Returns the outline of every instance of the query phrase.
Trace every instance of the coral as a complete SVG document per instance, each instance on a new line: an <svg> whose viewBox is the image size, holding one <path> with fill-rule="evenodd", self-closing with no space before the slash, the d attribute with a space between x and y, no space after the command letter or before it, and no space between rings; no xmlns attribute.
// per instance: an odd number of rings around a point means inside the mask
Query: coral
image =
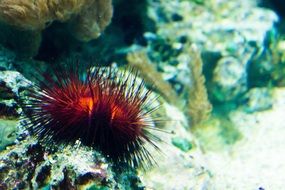
<svg viewBox="0 0 285 190"><path fill-rule="evenodd" d="M1 11L0 18L7 23L21 28L27 30L41 30L45 28L47 24L48 24L54 20L65 21L69 19L72 14L77 14L82 8L84 1L76 0L53 1L41 0L34 1L30 0L2 0L0 3L0 7Z"/></svg>
<svg viewBox="0 0 285 190"><path fill-rule="evenodd" d="M270 45L268 54L269 60L268 60L271 64L272 62L272 68L270 72L271 77L270 77L272 81L271 81L274 85L279 86L285 86L285 81L284 77L285 69L285 35L283 35L274 40ZM271 61L270 59L271 57Z"/></svg>
<svg viewBox="0 0 285 190"><path fill-rule="evenodd" d="M6 23L17 26L24 29L29 30L40 30L44 28L45 28L45 24L51 20L50 16L48 13L49 11L45 0L34 1L28 0L1 0L0 3L0 7L1 11L0 14L0 19Z"/></svg>
<svg viewBox="0 0 285 190"><path fill-rule="evenodd" d="M192 84L192 85L189 90L188 112L190 116L191 120L190 122L192 126L194 126L198 124L204 120L207 120L211 112L212 108L212 106L208 99L207 88L206 90L205 83L205 78L202 72L203 63L200 54L196 48L195 46L190 46L192 47L188 48L190 51L190 55L191 61L189 61L189 68L191 72Z"/></svg>
<svg viewBox="0 0 285 190"><path fill-rule="evenodd" d="M139 51L137 52L133 52L128 54L127 56L128 64L137 69L142 77L148 84L152 84L154 89L155 90L160 94L161 94L164 99L170 103L175 104L173 105L177 104L178 98L176 93L172 88L170 84L164 80L161 74L155 69L153 65L150 61L147 55L144 51Z"/></svg>
<svg viewBox="0 0 285 190"><path fill-rule="evenodd" d="M158 149L156 142L160 139L150 131L155 130L154 121L150 114L155 109L152 104L151 91L146 89L143 81L139 81L135 75L127 74L127 71L120 72L113 68L79 68L79 65L76 69L68 68L60 68L48 75L44 75L44 79L40 82L39 86L35 86L29 93L30 101L23 102L23 107L26 114L28 126L41 142L48 144L56 143L61 144L74 144L78 139L83 145L95 148L104 154L111 161L117 163L126 163L131 166L148 166L152 165L154 161L145 144L150 144L153 148Z"/></svg>
<svg viewBox="0 0 285 190"><path fill-rule="evenodd" d="M196 125L200 122L207 119L212 109L212 106L208 99L207 91L205 85L205 78L202 72L202 68L203 64L201 59L200 54L196 48L186 45L184 49L188 65L189 69L191 73L191 85L187 86L185 85L182 96L187 97L187 105L184 105L185 112L190 115L191 121L191 125ZM181 108L184 103L179 101L180 97L178 97L176 92L175 92L170 84L164 80L161 74L155 69L153 65L150 61L147 55L144 51L138 51L127 54L127 58L129 65L139 70L142 77L148 84L153 84L153 88L168 102ZM183 80L187 80L184 77Z"/></svg>
<svg viewBox="0 0 285 190"><path fill-rule="evenodd" d="M257 55L255 55L252 61L247 68L248 72L249 87L261 87L276 86L280 87L285 86L285 79L284 75L285 71L285 34L279 34L277 30L274 29L268 33L264 46Z"/></svg>
<svg viewBox="0 0 285 190"><path fill-rule="evenodd" d="M65 0L61 1L53 0L39 0L35 1L31 0L0 0L0 20L5 23L21 28L19 29L29 30L40 31L44 29L51 23L54 21L67 22L73 23L74 22L76 30L74 33L78 38L79 40L86 41L93 39L99 36L100 34L110 22L112 15L112 4L111 0Z"/></svg>
<svg viewBox="0 0 285 190"><path fill-rule="evenodd" d="M79 39L83 41L89 41L89 40L97 38L111 21L112 14L112 10L111 6L112 2L111 0L86 0L90 2L86 4L89 6L83 10L73 21L72 19L72 30L74 35Z"/></svg>

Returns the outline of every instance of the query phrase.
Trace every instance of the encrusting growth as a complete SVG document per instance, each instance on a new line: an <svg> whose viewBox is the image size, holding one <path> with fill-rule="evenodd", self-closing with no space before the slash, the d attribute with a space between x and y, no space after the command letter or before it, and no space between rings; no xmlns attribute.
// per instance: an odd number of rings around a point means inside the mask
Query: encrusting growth
<svg viewBox="0 0 285 190"><path fill-rule="evenodd" d="M151 104L153 100L150 96L151 92L144 87L144 81L139 81L136 75L127 74L127 72L118 71L110 68L94 68L90 67L85 72L80 69L63 69L54 71L54 76L48 75L44 76L44 81L40 82L35 88L30 90L29 96L30 100L23 104L24 116L28 123L27 128L42 142L48 144L54 142L64 144L72 144L79 140L84 145L92 147L98 150L109 159L116 163L124 162L134 167L151 165L154 161L145 145L149 144L156 149L158 148L155 142L161 140L150 131L158 129L154 125L155 118L151 118L151 113L155 108Z"/></svg>
<svg viewBox="0 0 285 190"><path fill-rule="evenodd" d="M51 23L54 21L67 22L70 24L71 32L78 40L87 41L97 38L105 28L111 21L113 10L111 0L60 0L62 1L54 0L0 0L0 21L10 25L12 25L23 30L40 31L46 28Z"/></svg>

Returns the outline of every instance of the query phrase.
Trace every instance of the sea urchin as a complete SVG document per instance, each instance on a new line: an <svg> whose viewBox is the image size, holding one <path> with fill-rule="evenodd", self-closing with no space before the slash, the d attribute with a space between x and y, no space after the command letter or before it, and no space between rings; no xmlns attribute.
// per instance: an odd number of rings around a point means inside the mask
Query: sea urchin
<svg viewBox="0 0 285 190"><path fill-rule="evenodd" d="M27 126L30 130L41 142L50 143L54 142L64 144L74 143L79 139L83 145L94 147L112 161L117 163L124 162L136 167L146 162L149 164L153 162L152 157L146 147L147 143L151 144L154 148L158 148L155 143L159 138L151 133L149 129L155 128L151 113L154 109L149 106L152 100L149 96L152 93L144 87L144 82L137 79L136 75L126 74L126 71L120 71L109 68L99 68L91 67L82 72L81 69L68 69L54 70L53 75L45 75L38 85L29 91L29 101L22 106L25 111L25 119L29 121Z"/></svg>

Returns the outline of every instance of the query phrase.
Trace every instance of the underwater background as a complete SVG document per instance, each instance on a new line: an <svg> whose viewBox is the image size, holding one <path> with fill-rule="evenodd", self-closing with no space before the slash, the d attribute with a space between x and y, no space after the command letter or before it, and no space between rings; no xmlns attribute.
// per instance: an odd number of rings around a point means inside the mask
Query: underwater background
<svg viewBox="0 0 285 190"><path fill-rule="evenodd" d="M285 3L279 0L112 0L0 0L0 190L21 189L68 189L105 190L109 189L184 190L274 190L283 189L285 184L285 148L285 20ZM21 101L31 98L29 92L42 76L55 72L54 68L67 68L58 66L76 67L76 63L84 66L109 67L129 73L134 72L138 79L144 81L146 87L156 98L152 105L160 107L150 114L152 118L160 118L163 122L156 126L155 135L160 139L155 142L159 150L146 143L145 147L157 163L146 169L122 163L117 165L98 149L80 144L80 139L74 144L61 145L54 142L50 145L40 142L39 137L27 128Z"/></svg>

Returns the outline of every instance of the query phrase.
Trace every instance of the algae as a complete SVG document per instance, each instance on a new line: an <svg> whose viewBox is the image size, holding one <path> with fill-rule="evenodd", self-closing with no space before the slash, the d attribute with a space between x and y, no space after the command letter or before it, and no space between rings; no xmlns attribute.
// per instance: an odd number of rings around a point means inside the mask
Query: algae
<svg viewBox="0 0 285 190"><path fill-rule="evenodd" d="M172 140L172 144L181 150L185 152L186 152L192 149L193 147L192 143L187 139L185 138L177 137L173 137Z"/></svg>
<svg viewBox="0 0 285 190"><path fill-rule="evenodd" d="M5 149L8 146L12 144L16 139L16 133L17 125L18 121L16 120L12 120L0 119L0 151Z"/></svg>

